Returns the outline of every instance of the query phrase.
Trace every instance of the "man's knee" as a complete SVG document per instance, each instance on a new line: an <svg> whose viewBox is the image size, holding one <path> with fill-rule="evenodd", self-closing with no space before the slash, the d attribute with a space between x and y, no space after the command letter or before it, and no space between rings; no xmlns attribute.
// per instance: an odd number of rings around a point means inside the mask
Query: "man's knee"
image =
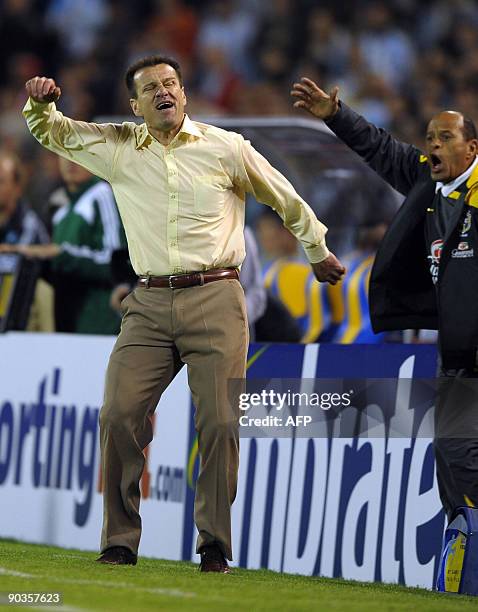
<svg viewBox="0 0 478 612"><path fill-rule="evenodd" d="M99 417L100 430L104 431L109 430L127 427L131 419L131 405L123 398L116 394L110 394L106 393Z"/></svg>
<svg viewBox="0 0 478 612"><path fill-rule="evenodd" d="M238 440L239 436L238 429L238 424L235 420L234 422L223 423L217 422L211 422L200 428L198 437L200 446L200 450L213 447L221 448L222 447L234 448L238 447Z"/></svg>
<svg viewBox="0 0 478 612"><path fill-rule="evenodd" d="M102 407L99 415L99 419L100 431L108 431L115 428L119 420L118 415L114 409L112 404L105 402Z"/></svg>

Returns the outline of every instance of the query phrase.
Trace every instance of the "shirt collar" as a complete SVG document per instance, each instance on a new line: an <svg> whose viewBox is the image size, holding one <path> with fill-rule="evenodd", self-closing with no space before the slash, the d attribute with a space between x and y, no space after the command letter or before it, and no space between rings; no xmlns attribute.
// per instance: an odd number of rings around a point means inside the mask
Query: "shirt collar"
<svg viewBox="0 0 478 612"><path fill-rule="evenodd" d="M199 138L202 138L204 135L194 122L186 114L179 132L177 136L184 134L192 136ZM143 123L135 128L136 145L136 149L140 148L148 141L152 140L153 138L149 132L146 123Z"/></svg>
<svg viewBox="0 0 478 612"><path fill-rule="evenodd" d="M204 135L193 121L186 114L181 128L180 133L185 133L197 137L202 138Z"/></svg>
<svg viewBox="0 0 478 612"><path fill-rule="evenodd" d="M474 170L478 165L478 155L474 161L466 171L452 181L448 183L438 182L437 181L435 191L437 194L440 190L443 196L447 197L469 178Z"/></svg>

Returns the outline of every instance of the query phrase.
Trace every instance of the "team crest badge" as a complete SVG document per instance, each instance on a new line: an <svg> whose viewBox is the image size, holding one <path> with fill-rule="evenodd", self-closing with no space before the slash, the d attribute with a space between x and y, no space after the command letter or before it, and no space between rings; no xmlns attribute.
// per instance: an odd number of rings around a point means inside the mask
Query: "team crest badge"
<svg viewBox="0 0 478 612"><path fill-rule="evenodd" d="M460 236L462 237L466 237L471 228L471 224L472 220L471 216L471 212L472 211L468 210L465 216L462 227Z"/></svg>
<svg viewBox="0 0 478 612"><path fill-rule="evenodd" d="M432 242L430 251L430 255L427 257L430 261L430 271L432 278L433 283L436 284L438 279L438 275L440 259L442 249L443 245L443 240L439 239Z"/></svg>

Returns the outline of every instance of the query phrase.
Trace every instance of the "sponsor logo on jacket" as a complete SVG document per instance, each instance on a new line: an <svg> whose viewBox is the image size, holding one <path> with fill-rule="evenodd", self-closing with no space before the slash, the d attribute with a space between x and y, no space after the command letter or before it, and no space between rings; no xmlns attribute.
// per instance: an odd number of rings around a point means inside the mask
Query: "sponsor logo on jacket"
<svg viewBox="0 0 478 612"><path fill-rule="evenodd" d="M451 252L451 257L457 259L470 258L474 256L474 249L469 247L469 244L466 242L460 242L457 248L453 249Z"/></svg>

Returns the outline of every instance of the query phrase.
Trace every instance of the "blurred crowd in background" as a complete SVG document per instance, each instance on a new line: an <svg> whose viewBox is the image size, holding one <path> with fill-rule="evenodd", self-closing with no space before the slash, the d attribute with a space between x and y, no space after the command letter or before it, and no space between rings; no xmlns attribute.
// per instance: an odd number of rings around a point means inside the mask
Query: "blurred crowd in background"
<svg viewBox="0 0 478 612"><path fill-rule="evenodd" d="M390 0L386 2L356 0L352 3L322 0L81 0L3 0L0 4L0 149L16 153L22 162L23 195L48 227L51 220L49 198L63 184L56 157L39 147L27 132L21 113L25 100L24 81L37 74L55 77L63 92L58 108L75 119L92 120L98 117L131 115L123 76L128 65L142 56L159 52L176 57L182 66L188 98L188 113L193 117L236 116L298 116L288 96L293 82L305 74L327 90L337 84L342 98L378 126L383 126L401 139L422 146L426 123L434 113L445 108L456 108L478 122L475 92L478 88L478 3L471 0ZM256 232L266 280L272 287L271 258L261 242L261 232Z"/></svg>

